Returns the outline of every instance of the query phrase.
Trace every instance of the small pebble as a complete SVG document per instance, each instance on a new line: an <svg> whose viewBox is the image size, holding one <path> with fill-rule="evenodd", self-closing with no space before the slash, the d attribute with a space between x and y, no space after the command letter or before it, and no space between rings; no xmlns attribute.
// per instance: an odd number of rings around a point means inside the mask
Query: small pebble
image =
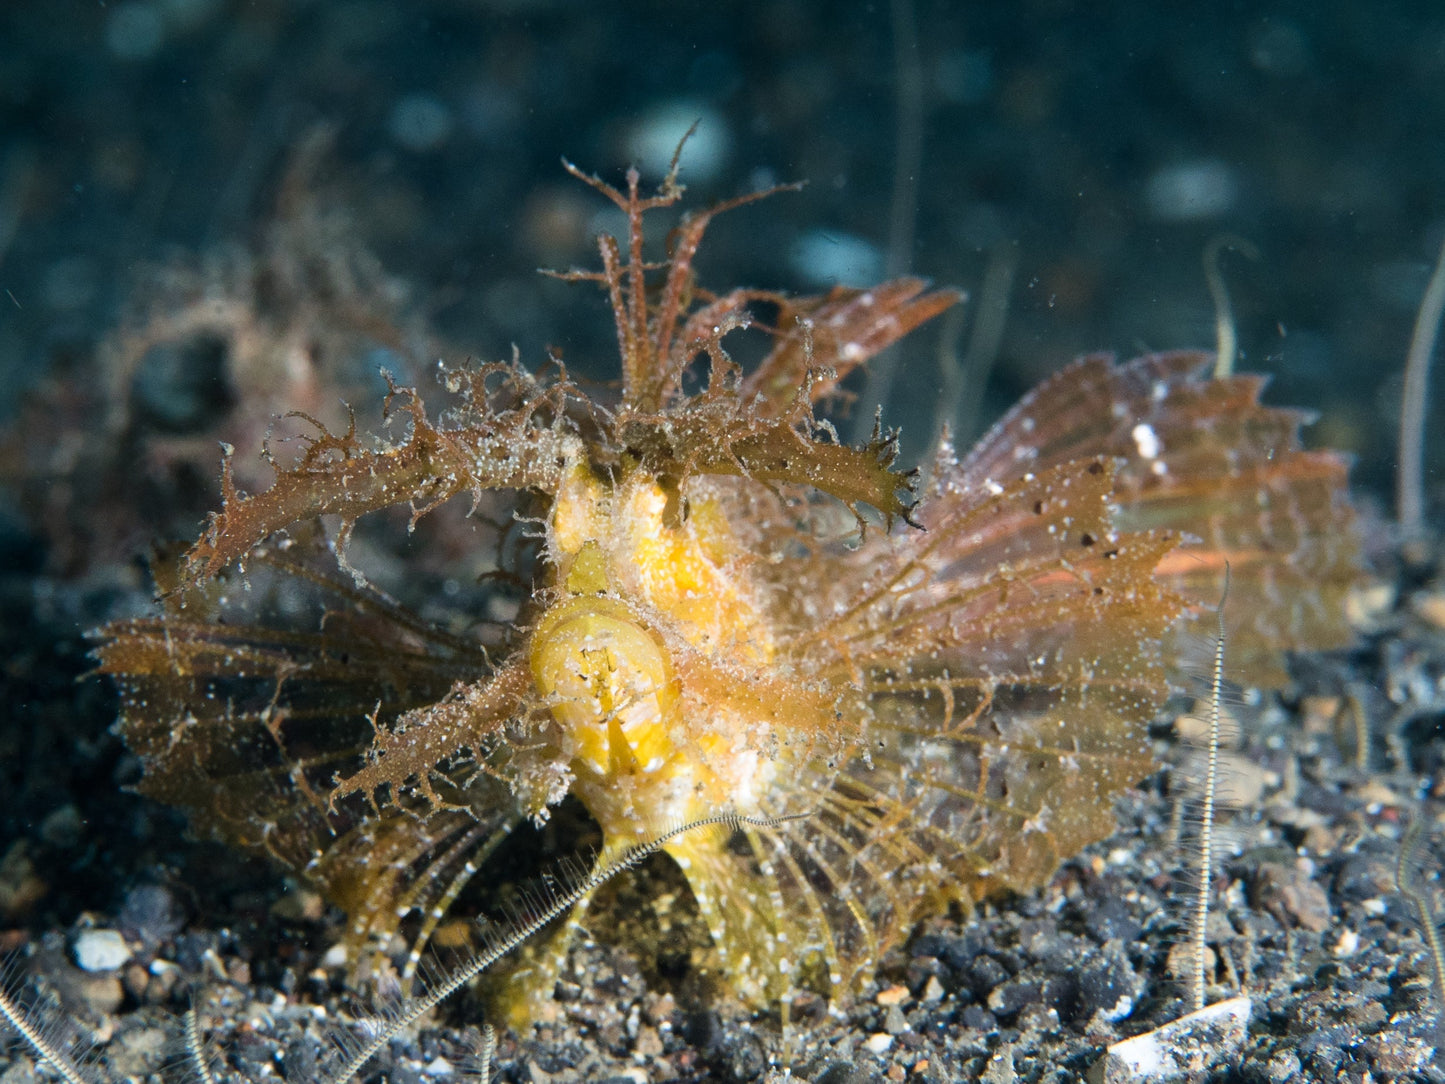
<svg viewBox="0 0 1445 1084"><path fill-rule="evenodd" d="M879 1032L869 1037L863 1044L870 1052L880 1056L886 1053L893 1046L894 1038L885 1032Z"/></svg>
<svg viewBox="0 0 1445 1084"><path fill-rule="evenodd" d="M650 1026L644 1026L639 1029L633 1049L635 1055L647 1058L658 1058L664 1053L665 1047L657 1028Z"/></svg>
<svg viewBox="0 0 1445 1084"><path fill-rule="evenodd" d="M1328 895L1303 869L1274 862L1261 863L1253 880L1252 891L1253 903L1273 914L1285 926L1297 925L1312 932L1321 932L1329 926L1332 917Z"/></svg>
<svg viewBox="0 0 1445 1084"><path fill-rule="evenodd" d="M62 849L72 849L79 845L85 826L85 822L76 806L72 802L54 810L44 818L40 828L40 835L49 845Z"/></svg>
<svg viewBox="0 0 1445 1084"><path fill-rule="evenodd" d="M388 134L399 144L408 150L419 153L435 150L447 141L453 129L453 115L445 103L429 94L416 93L402 97L392 107L387 123Z"/></svg>
<svg viewBox="0 0 1445 1084"><path fill-rule="evenodd" d="M289 890L272 904L271 911L276 917L290 921L317 922L325 915L325 901L320 894L311 889L296 887Z"/></svg>
<svg viewBox="0 0 1445 1084"><path fill-rule="evenodd" d="M1204 159L1175 164L1157 170L1146 182L1145 201L1151 216L1158 220L1180 222L1216 218L1230 211L1237 201L1239 187L1236 173L1228 163L1217 159Z"/></svg>
<svg viewBox="0 0 1445 1084"><path fill-rule="evenodd" d="M900 985L894 985L881 990L875 997L876 1003L881 1006L896 1006L905 1003L909 998L909 992L906 986Z"/></svg>
<svg viewBox="0 0 1445 1084"><path fill-rule="evenodd" d="M1410 605L1413 612L1427 622L1437 628L1445 628L1445 591L1420 592L1411 598Z"/></svg>
<svg viewBox="0 0 1445 1084"><path fill-rule="evenodd" d="M1346 597L1346 618L1353 627L1366 631L1373 629L1387 616L1394 607L1396 591L1392 584L1378 583L1352 589Z"/></svg>
<svg viewBox="0 0 1445 1084"><path fill-rule="evenodd" d="M1333 733L1335 721L1344 702L1340 696L1306 696L1301 701L1300 706L1301 724L1306 733L1318 735L1328 735Z"/></svg>
<svg viewBox="0 0 1445 1084"><path fill-rule="evenodd" d="M1385 808L1399 808L1403 803L1398 794L1379 780L1370 779L1353 790L1352 797L1365 803L1369 807L1378 807L1374 810Z"/></svg>
<svg viewBox="0 0 1445 1084"><path fill-rule="evenodd" d="M92 972L117 970L131 959L131 951L124 938L118 931L106 929L93 929L84 931L77 936L74 947L75 962L81 969Z"/></svg>
<svg viewBox="0 0 1445 1084"><path fill-rule="evenodd" d="M891 1035L899 1035L911 1030L910 1025L906 1017L899 1006L894 1005L889 1007L885 1016L884 1030Z"/></svg>
<svg viewBox="0 0 1445 1084"><path fill-rule="evenodd" d="M683 137L696 125L682 150L681 164L689 183L702 184L719 175L730 157L732 137L723 114L697 101L680 99L660 102L645 111L626 135L626 154L649 179L661 180Z"/></svg>
<svg viewBox="0 0 1445 1084"><path fill-rule="evenodd" d="M1000 985L990 993L987 1003L990 1010L997 1014L1008 1016L1020 1011L1023 1007L1039 1000L1041 992L1039 984L1035 982L1017 981Z"/></svg>
<svg viewBox="0 0 1445 1084"><path fill-rule="evenodd" d="M866 239L838 230L817 230L807 231L793 243L788 254L788 262L793 272L814 285L829 286L840 284L856 286L877 281L881 277L884 261L882 251Z"/></svg>
<svg viewBox="0 0 1445 1084"><path fill-rule="evenodd" d="M97 1016L106 1017L116 1012L124 1001L125 992L119 977L113 972L84 976L74 989L81 1001ZM114 1022L110 1020L105 1027L113 1028ZM97 1033L97 1042L103 1041Z"/></svg>

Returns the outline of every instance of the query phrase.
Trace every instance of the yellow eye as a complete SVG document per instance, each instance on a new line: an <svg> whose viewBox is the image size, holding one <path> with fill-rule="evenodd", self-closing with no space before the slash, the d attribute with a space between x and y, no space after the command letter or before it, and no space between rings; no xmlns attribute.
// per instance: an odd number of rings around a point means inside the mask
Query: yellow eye
<svg viewBox="0 0 1445 1084"><path fill-rule="evenodd" d="M670 735L679 709L679 689L666 650L656 637L636 620L628 606L614 599L575 595L555 605L540 621L530 649L530 664L538 690L551 701L552 713L571 740L574 765L596 775L616 776L658 772L677 752Z"/></svg>

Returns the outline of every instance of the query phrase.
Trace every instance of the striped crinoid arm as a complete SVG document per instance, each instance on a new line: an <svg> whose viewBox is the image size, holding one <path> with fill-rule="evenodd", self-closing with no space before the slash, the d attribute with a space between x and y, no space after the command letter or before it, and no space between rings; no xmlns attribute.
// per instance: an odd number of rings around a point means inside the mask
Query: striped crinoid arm
<svg viewBox="0 0 1445 1084"><path fill-rule="evenodd" d="M1087 455L1108 455L1118 460L1116 524L1122 529L1164 528L1179 533L1186 543L1160 566L1159 575L1191 599L1195 613L1206 611L1221 594L1224 563L1229 562L1237 590L1252 604L1232 608L1228 630L1232 671L1253 683L1278 684L1285 677L1279 661L1284 650L1337 648L1350 641L1343 598L1359 577L1360 551L1347 491L1347 461L1336 453L1303 451L1298 432L1308 415L1260 404L1265 377L1245 375L1216 380L1206 377L1214 356L1200 351L1147 355L1119 365L1106 356L1084 357L1035 389L1002 419L961 465L960 484L969 488L994 485Z"/></svg>

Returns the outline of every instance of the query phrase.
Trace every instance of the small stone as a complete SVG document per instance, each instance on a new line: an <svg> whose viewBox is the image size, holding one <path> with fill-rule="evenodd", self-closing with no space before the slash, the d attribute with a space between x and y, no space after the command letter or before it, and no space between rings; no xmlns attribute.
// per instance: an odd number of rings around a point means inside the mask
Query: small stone
<svg viewBox="0 0 1445 1084"><path fill-rule="evenodd" d="M1371 807L1386 808L1399 808L1404 804L1397 793L1377 779L1369 779L1354 789L1351 796Z"/></svg>
<svg viewBox="0 0 1445 1084"><path fill-rule="evenodd" d="M676 1002L671 992L660 994L647 998L644 1004L643 1015L647 1022L655 1026L668 1022L677 1008Z"/></svg>
<svg viewBox="0 0 1445 1084"><path fill-rule="evenodd" d="M976 998L984 998L992 990L1008 980L1009 972L997 960L990 956L979 956L970 963L965 974L966 982Z"/></svg>
<svg viewBox="0 0 1445 1084"><path fill-rule="evenodd" d="M884 1030L891 1035L900 1035L910 1030L910 1026L906 1017L899 1006L891 1005L885 1015Z"/></svg>
<svg viewBox="0 0 1445 1084"><path fill-rule="evenodd" d="M1142 985L1125 955L1119 952L1078 970L1076 988L1078 1004L1071 1017L1086 1021L1097 1013L1111 1024L1127 1018L1133 1011Z"/></svg>
<svg viewBox="0 0 1445 1084"><path fill-rule="evenodd" d="M884 265L884 255L878 247L864 238L835 229L807 231L794 241L788 254L788 263L794 272L816 286L863 283L877 281Z"/></svg>
<svg viewBox="0 0 1445 1084"><path fill-rule="evenodd" d="M905 1003L910 998L908 987L901 985L892 985L880 991L875 998L875 1002L881 1006L897 1006Z"/></svg>
<svg viewBox="0 0 1445 1084"><path fill-rule="evenodd" d="M1216 801L1222 807L1232 809L1254 809L1260 802L1267 787L1278 782L1278 777L1253 760L1241 754L1221 751L1218 757Z"/></svg>
<svg viewBox="0 0 1445 1084"><path fill-rule="evenodd" d="M1254 904L1270 912L1285 926L1299 926L1313 932L1321 932L1329 926L1332 916L1328 897L1324 890L1309 877L1308 873L1296 866L1288 866L1275 862L1266 862L1261 864L1253 879L1252 892Z"/></svg>
<svg viewBox="0 0 1445 1084"><path fill-rule="evenodd" d="M1224 160L1211 158L1179 162L1159 168L1146 180L1145 200L1148 211L1157 220L1179 222L1211 219L1226 215L1235 205L1239 189L1238 177L1233 167Z"/></svg>
<svg viewBox="0 0 1445 1084"><path fill-rule="evenodd" d="M1266 1066L1265 1070L1268 1080L1273 1084L1285 1084L1298 1079L1301 1069L1299 1058L1292 1052L1285 1052L1271 1057Z"/></svg>
<svg viewBox="0 0 1445 1084"><path fill-rule="evenodd" d="M1342 698L1338 696L1316 696L1305 696L1300 703L1301 724L1306 733L1319 736L1328 736L1334 734L1335 722L1343 703Z"/></svg>
<svg viewBox="0 0 1445 1084"><path fill-rule="evenodd" d="M1410 607L1416 615L1435 627L1445 629L1445 591L1434 590L1418 593L1410 599Z"/></svg>
<svg viewBox="0 0 1445 1084"><path fill-rule="evenodd" d="M1393 584L1375 583L1353 589L1346 595L1345 606L1346 617L1351 626L1364 631L1369 631L1377 627L1394 608L1396 593Z"/></svg>
<svg viewBox="0 0 1445 1084"><path fill-rule="evenodd" d="M79 845L85 826L84 819L74 804L68 804L53 811L45 817L40 826L40 835L49 845L62 849L72 849Z"/></svg>
<svg viewBox="0 0 1445 1084"><path fill-rule="evenodd" d="M1208 748L1211 725L1211 704L1207 701L1197 701L1190 711L1176 717L1174 725L1176 735L1196 748ZM1241 726L1237 716L1227 705L1221 705L1219 722L1220 728L1219 744L1222 750L1238 745L1241 735Z"/></svg>
<svg viewBox="0 0 1445 1084"><path fill-rule="evenodd" d="M998 1025L997 1020L991 1012L977 1005L970 1004L965 1007L961 1018L964 1026L979 1032L990 1033L997 1029Z"/></svg>
<svg viewBox="0 0 1445 1084"><path fill-rule="evenodd" d="M130 960L132 953L123 936L117 930L101 929L85 930L77 936L74 947L75 962L81 969L92 972L117 970Z"/></svg>
<svg viewBox="0 0 1445 1084"><path fill-rule="evenodd" d="M144 967L137 963L131 962L125 966L122 976L122 984L128 995L137 1002L143 1001L151 980L150 974Z"/></svg>
<svg viewBox="0 0 1445 1084"><path fill-rule="evenodd" d="M1385 1008L1378 1000L1364 999L1345 1006L1340 1014L1344 1021L1365 1032L1372 1032L1385 1023L1388 1017Z"/></svg>
<svg viewBox="0 0 1445 1084"><path fill-rule="evenodd" d="M894 1041L893 1036L883 1032L872 1034L863 1044L865 1048L876 1055L882 1056L890 1049Z"/></svg>
<svg viewBox="0 0 1445 1084"><path fill-rule="evenodd" d="M1317 855L1331 855L1335 853L1339 842L1339 833L1332 828L1318 824L1306 827L1302 840L1302 846L1307 852Z"/></svg>
<svg viewBox="0 0 1445 1084"><path fill-rule="evenodd" d="M98 1016L104 1017L115 1012L124 1001L125 992L119 977L113 971L85 976L77 985L75 991L92 1012Z"/></svg>
<svg viewBox="0 0 1445 1084"><path fill-rule="evenodd" d="M1018 1012L1025 1006L1039 1000L1041 995L1040 984L1029 982L1009 982L995 988L990 994L987 1003L990 1010L999 1015L1008 1016Z"/></svg>
<svg viewBox="0 0 1445 1084"><path fill-rule="evenodd" d="M720 176L730 157L734 140L725 115L702 100L678 98L659 101L644 109L626 133L626 157L637 164L644 176L656 180L663 176L680 142L688 132L692 133L683 149L682 163L686 175L699 184Z"/></svg>
<svg viewBox="0 0 1445 1084"><path fill-rule="evenodd" d="M1352 929L1346 928L1341 933L1331 951L1334 956L1341 957L1352 955L1359 950L1360 939L1358 933Z"/></svg>
<svg viewBox="0 0 1445 1084"><path fill-rule="evenodd" d="M1024 1007L1017 1017L1016 1025L1022 1032L1053 1032L1059 1028L1060 1018L1056 1009L1051 1006L1038 1003L1033 1003Z"/></svg>
<svg viewBox="0 0 1445 1084"><path fill-rule="evenodd" d="M1018 1078L1014 1062L1014 1045L1009 1043L1004 1045L991 1056L980 1079L985 1084L1012 1084Z"/></svg>
<svg viewBox="0 0 1445 1084"><path fill-rule="evenodd" d="M143 1080L160 1069L166 1063L169 1045L168 1038L164 1029L157 1027L147 1027L136 1030L122 1031L107 1052L108 1069L115 1075L111 1079Z"/></svg>
<svg viewBox="0 0 1445 1084"><path fill-rule="evenodd" d="M293 922L317 922L324 916L325 902L321 895L313 890L302 888L292 888L271 905L271 913L281 919Z"/></svg>
<svg viewBox="0 0 1445 1084"><path fill-rule="evenodd" d="M664 1045L656 1027L643 1025L639 1030L634 1045L634 1053L645 1058L656 1058L664 1052Z"/></svg>
<svg viewBox="0 0 1445 1084"><path fill-rule="evenodd" d="M1423 1072L1432 1059L1435 1049L1420 1039L1385 1030L1367 1037L1361 1045L1378 1079L1407 1079Z"/></svg>
<svg viewBox="0 0 1445 1084"><path fill-rule="evenodd" d="M1106 890L1097 899L1097 904L1085 915L1085 924L1089 934L1102 944L1117 940L1127 944L1134 941L1141 933L1141 926L1130 912L1129 905L1118 895ZM1113 886L1120 894L1125 890L1115 882Z"/></svg>
<svg viewBox="0 0 1445 1084"><path fill-rule="evenodd" d="M936 975L931 975L926 983L921 995L921 1000L926 1003L934 1003L942 1000L945 994L944 988Z"/></svg>

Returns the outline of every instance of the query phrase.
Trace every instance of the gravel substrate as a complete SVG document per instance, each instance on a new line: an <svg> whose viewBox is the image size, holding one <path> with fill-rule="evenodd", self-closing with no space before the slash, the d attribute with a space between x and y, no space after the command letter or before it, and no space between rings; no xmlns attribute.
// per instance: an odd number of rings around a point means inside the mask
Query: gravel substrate
<svg viewBox="0 0 1445 1084"><path fill-rule="evenodd" d="M1089 1069L1109 1043L1162 1025L1185 1011L1187 882L1176 808L1197 751L1187 739L1197 728L1163 719L1156 731L1164 770L1121 803L1118 834L1067 863L1044 891L926 923L850 1006L800 998L784 1030L776 1014L750 1015L711 977L708 944L681 879L660 859L608 887L569 959L552 1009L530 1034L501 1036L495 1058L501 1080L753 1080L784 1073L806 1080L1068 1080ZM1445 1079L1432 1057L1440 1020L1418 917L1395 883L1403 828L1416 816L1428 822L1413 867L1422 895L1438 907L1435 801L1445 790L1445 596L1437 576L1417 576L1351 653L1295 660L1295 684L1285 697L1245 698L1233 708L1241 736L1229 743L1213 886L1211 1000L1242 991L1253 999L1253 1018L1243 1048L1226 1052L1210 1071L1233 1080ZM0 863L1 942L88 1036L109 1077L139 1077L176 1063L177 1016L195 998L226 1065L254 1081L276 1072L309 1079L327 1028L357 1011L326 951L340 939L341 915L262 864L187 838L177 815L123 791L137 765L103 726L109 697L93 678L74 683L79 644L56 635L56 615L97 620L124 598L119 588L56 588L43 607L8 579L6 698L26 724L5 729L8 842ZM391 1045L366 1073L368 1080L445 1079L475 1046L483 1002L470 991ZM28 1081L29 1055L11 1050L0 1071L4 1084Z"/></svg>

